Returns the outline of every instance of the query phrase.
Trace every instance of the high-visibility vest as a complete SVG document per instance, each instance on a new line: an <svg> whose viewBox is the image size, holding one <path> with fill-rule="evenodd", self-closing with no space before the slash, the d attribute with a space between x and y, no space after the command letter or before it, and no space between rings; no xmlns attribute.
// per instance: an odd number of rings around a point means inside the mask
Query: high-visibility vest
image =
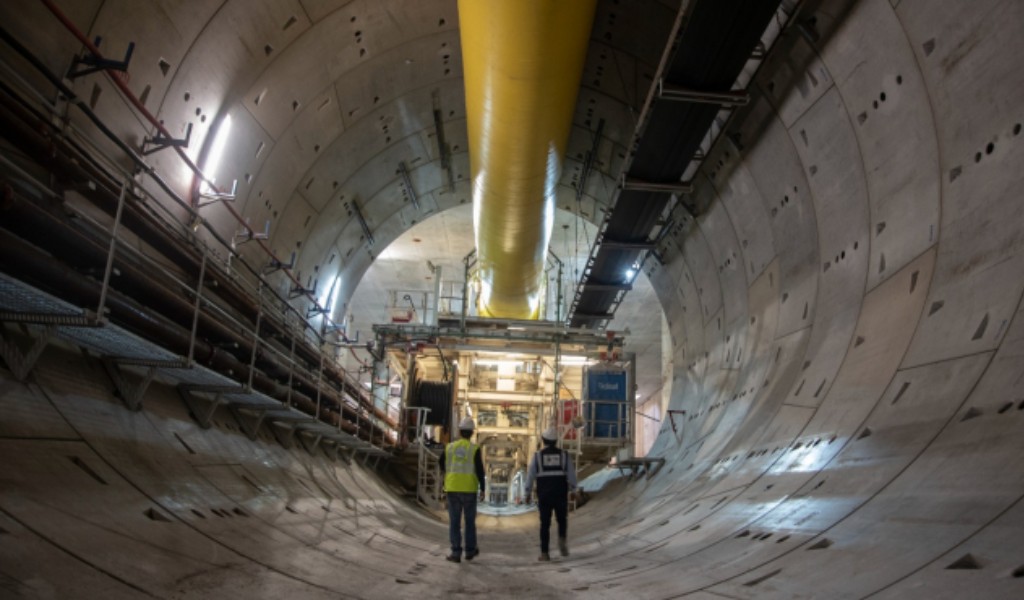
<svg viewBox="0 0 1024 600"><path fill-rule="evenodd" d="M463 438L448 445L445 452L446 462L446 470L444 487L446 492L477 493L479 486L479 481L475 472L475 456L479 449L478 446Z"/></svg>
<svg viewBox="0 0 1024 600"><path fill-rule="evenodd" d="M567 452L552 446L542 449L534 454L536 481L538 495L546 493L559 493L567 489L568 481L569 456Z"/></svg>
<svg viewBox="0 0 1024 600"><path fill-rule="evenodd" d="M534 458L537 464L536 472L538 478L553 477L559 477L563 478L567 477L568 455L566 451L555 448L545 448L535 453Z"/></svg>

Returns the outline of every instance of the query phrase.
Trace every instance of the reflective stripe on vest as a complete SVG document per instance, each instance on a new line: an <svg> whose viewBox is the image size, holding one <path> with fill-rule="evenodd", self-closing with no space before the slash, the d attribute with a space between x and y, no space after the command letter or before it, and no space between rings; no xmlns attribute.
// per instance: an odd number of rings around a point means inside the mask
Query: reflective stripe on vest
<svg viewBox="0 0 1024 600"><path fill-rule="evenodd" d="M540 451L535 454L535 460L537 460L537 477L552 477L557 476L566 477L566 462L567 453L563 450L557 454L547 453Z"/></svg>
<svg viewBox="0 0 1024 600"><path fill-rule="evenodd" d="M446 492L455 492L476 493L479 487L479 481L475 472L475 457L478 447L466 439L461 439L448 445L445 452L446 462L446 469L444 486Z"/></svg>

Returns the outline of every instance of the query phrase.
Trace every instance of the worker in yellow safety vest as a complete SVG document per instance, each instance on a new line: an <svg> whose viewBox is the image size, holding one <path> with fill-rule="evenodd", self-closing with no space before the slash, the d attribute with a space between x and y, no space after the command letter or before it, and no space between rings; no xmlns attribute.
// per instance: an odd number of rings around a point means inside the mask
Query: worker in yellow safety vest
<svg viewBox="0 0 1024 600"><path fill-rule="evenodd" d="M467 416L459 423L460 439L447 445L444 455L439 463L444 479L444 488L446 493L449 518L449 532L451 552L445 559L451 562L461 562L463 548L461 526L463 515L465 516L465 560L472 560L479 552L477 542L475 521L477 505L477 494L479 489L479 500L484 502L485 478L485 471L479 446L470 442L475 426L473 420Z"/></svg>

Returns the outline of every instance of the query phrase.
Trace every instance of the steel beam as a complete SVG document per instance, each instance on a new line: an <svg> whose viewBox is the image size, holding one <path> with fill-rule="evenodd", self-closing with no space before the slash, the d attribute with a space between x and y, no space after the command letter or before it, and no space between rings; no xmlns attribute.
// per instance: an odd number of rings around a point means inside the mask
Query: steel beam
<svg viewBox="0 0 1024 600"><path fill-rule="evenodd" d="M663 79L658 82L658 98L663 100L720 105L726 107L738 107L747 105L750 100L750 94L745 90L720 92L690 89L665 83Z"/></svg>

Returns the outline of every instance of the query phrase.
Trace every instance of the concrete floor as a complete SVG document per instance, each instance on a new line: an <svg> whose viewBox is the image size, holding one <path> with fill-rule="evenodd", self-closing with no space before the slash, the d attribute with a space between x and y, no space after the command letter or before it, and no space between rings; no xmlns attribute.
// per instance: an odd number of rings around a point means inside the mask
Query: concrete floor
<svg viewBox="0 0 1024 600"><path fill-rule="evenodd" d="M481 556L471 564L446 564L446 526L403 501L367 468L280 446L267 433L251 443L225 413L202 431L168 386L151 386L138 413L124 409L98 361L71 347L49 347L25 384L0 370L0 596L38 598L634 597L639 598L1024 598L1024 201L1024 1L838 0L811 3L802 34L794 31L755 79L755 100L733 126L743 147L718 143L698 177L696 195L708 208L697 220L680 217L649 277L669 323L671 400L676 428L665 422L651 453L667 460L656 477L613 483L571 519L572 558L537 565L533 517L481 518ZM339 298L348 300L376 253L418 221L468 198L465 178L449 192L432 137L432 90L438 90L457 176L468 171L455 2L386 0L159 3L60 1L72 20L117 54L130 39L138 42L130 87L179 134L194 120L192 154L205 147L215 118L231 111L237 136L222 176L239 180L237 208L255 224L273 218L270 243L287 255L301 241L300 268L344 276ZM590 148L585 112L591 106L607 118L605 154L580 216L595 220L630 139L643 79L662 49L650 33L676 13L672 2L635 2L627 12L613 0L601 2L588 69L595 71L605 49L617 65L585 80L570 149ZM80 47L38 2L0 3L0 21L60 72ZM138 140L148 132L104 78L74 84L121 136ZM407 159L427 212L415 212L403 202L393 165ZM177 189L188 190L191 178L169 152L150 159ZM358 196L379 244L368 249L346 203ZM209 219L222 232L237 225L217 206Z"/></svg>

